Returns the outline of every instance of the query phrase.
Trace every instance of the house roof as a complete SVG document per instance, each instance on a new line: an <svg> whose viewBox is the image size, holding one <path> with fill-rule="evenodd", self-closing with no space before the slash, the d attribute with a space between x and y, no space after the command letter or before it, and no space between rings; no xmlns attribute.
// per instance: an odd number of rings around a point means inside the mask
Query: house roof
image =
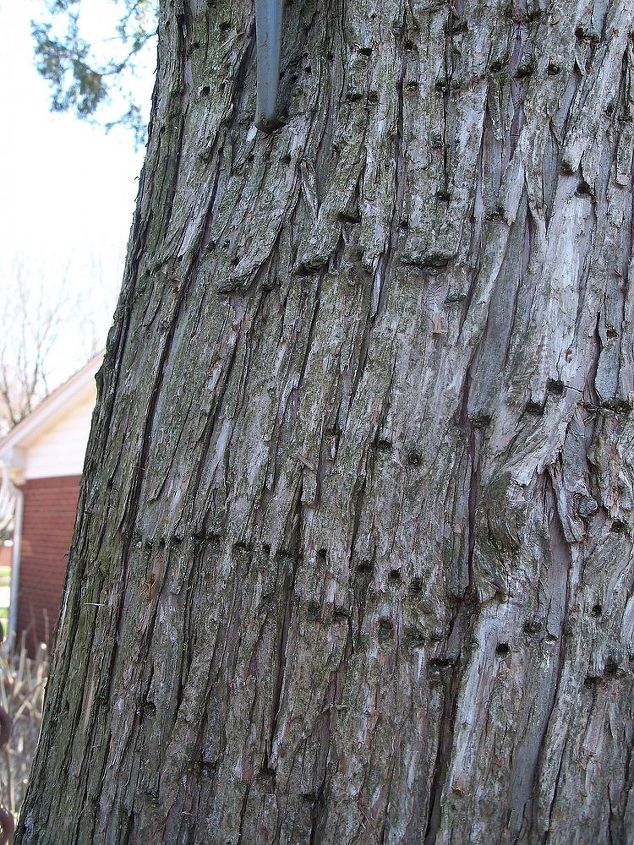
<svg viewBox="0 0 634 845"><path fill-rule="evenodd" d="M73 402L82 398L88 388L93 387L95 376L103 360L104 352L102 350L91 358L82 368L61 385L54 390L29 414L8 433L5 437L0 440L0 461L11 464L11 455L15 450L26 446L68 412L68 408Z"/></svg>

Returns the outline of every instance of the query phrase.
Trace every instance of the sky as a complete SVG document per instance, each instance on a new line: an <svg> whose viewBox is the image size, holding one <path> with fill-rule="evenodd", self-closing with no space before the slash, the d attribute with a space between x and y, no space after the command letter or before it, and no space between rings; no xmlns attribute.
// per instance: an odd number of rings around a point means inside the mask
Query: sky
<svg viewBox="0 0 634 845"><path fill-rule="evenodd" d="M40 15L44 0L0 0L0 31L4 37L0 60L0 293L9 298L16 283L43 287L52 301L62 296L75 304L65 310L58 341L50 363L52 387L83 365L93 343L103 347L119 289L144 150L135 151L131 132L118 128L107 134L102 128L90 125L69 114L52 114L49 110L49 89L35 69L30 21ZM149 99L152 81L150 73L143 82ZM93 27L98 28L98 17L93 20ZM5 305L11 315L11 301Z"/></svg>

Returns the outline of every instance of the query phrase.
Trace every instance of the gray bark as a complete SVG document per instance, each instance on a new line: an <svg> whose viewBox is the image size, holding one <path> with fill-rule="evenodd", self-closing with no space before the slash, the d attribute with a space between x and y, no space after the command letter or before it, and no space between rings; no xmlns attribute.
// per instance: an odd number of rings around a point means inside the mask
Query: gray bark
<svg viewBox="0 0 634 845"><path fill-rule="evenodd" d="M286 123L269 137L253 129L255 76L253 8L247 0L177 0L163 5L152 125L122 292L99 387L42 736L17 843L360 845L364 843L625 843L634 840L633 677L634 631L633 207L634 7L630 0L485 0L347 0L287 2L280 95Z"/></svg>

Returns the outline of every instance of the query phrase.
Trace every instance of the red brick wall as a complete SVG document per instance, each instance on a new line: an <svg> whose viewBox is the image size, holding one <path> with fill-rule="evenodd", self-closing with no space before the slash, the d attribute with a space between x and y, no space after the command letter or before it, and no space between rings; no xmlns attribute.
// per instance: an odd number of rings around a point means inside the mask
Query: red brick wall
<svg viewBox="0 0 634 845"><path fill-rule="evenodd" d="M24 494L24 505L17 626L17 644L21 642L22 632L26 631L25 643L31 653L39 642L51 643L59 612L67 561L67 554L71 543L79 492L80 475L27 480L22 487Z"/></svg>

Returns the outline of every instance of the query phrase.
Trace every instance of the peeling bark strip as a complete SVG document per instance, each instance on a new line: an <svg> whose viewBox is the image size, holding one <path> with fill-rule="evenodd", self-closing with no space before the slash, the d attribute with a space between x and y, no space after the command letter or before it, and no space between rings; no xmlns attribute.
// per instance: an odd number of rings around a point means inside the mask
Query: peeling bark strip
<svg viewBox="0 0 634 845"><path fill-rule="evenodd" d="M45 845L183 845L420 843L630 843L634 838L633 746L634 558L633 270L634 6L630 0L472 0L349 0L286 2L280 100L286 123L269 137L254 131L255 53L252 4L242 0L164 3L153 119L121 299L102 372L41 743L16 842Z"/></svg>

